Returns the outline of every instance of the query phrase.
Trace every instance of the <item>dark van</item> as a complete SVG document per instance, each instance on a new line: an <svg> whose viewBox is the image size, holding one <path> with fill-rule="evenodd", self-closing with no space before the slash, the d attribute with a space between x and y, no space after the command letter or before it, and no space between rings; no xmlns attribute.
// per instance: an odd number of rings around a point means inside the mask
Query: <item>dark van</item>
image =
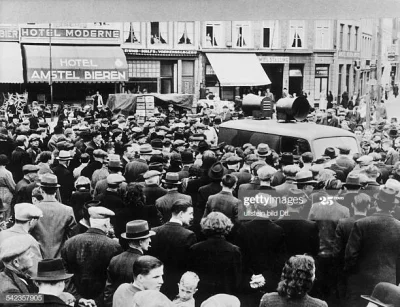
<svg viewBox="0 0 400 307"><path fill-rule="evenodd" d="M266 143L278 153L287 152L291 152L296 155L300 155L308 151L312 152L315 158L321 157L327 147L332 147L337 148L341 145L347 145L350 149L352 154L360 152L359 144L353 133L339 128L314 124L313 123L293 122L284 123L273 120L265 120L244 119L240 120L231 120L220 125L218 141L240 148L244 143L250 143L256 146L260 143Z"/></svg>

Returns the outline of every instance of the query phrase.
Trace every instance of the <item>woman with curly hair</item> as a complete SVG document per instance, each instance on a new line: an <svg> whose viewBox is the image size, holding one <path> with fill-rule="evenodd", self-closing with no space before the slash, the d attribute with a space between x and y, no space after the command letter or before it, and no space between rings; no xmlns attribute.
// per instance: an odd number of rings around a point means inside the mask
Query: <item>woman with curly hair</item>
<svg viewBox="0 0 400 307"><path fill-rule="evenodd" d="M146 220L151 228L153 228L161 225L162 221L162 217L160 212L158 210L154 205L145 205L145 197L143 191L143 186L138 183L131 183L127 188L124 201L126 207L116 213L115 220L116 222L114 226L115 234L117 238L120 238L122 233L126 232L126 226L127 222L135 220ZM121 245L123 243L121 240Z"/></svg>
<svg viewBox="0 0 400 307"><path fill-rule="evenodd" d="M190 261L189 268L200 276L199 290L196 294L199 301L203 301L211 296L219 293L234 294L238 289L241 278L242 266L241 253L239 247L228 242L224 237L229 234L233 226L231 220L222 213L218 212L211 212L209 215L201 220L201 227L202 231L207 238L206 240L193 245L190 249Z"/></svg>
<svg viewBox="0 0 400 307"><path fill-rule="evenodd" d="M312 257L304 255L297 255L291 257L285 264L282 272L281 279L278 285L277 292L268 293L263 296L260 303L260 307L265 307L269 306L278 307L288 307L286 306L295 307L326 307L328 306L326 302L312 297L308 295L313 285L315 278L315 263Z"/></svg>

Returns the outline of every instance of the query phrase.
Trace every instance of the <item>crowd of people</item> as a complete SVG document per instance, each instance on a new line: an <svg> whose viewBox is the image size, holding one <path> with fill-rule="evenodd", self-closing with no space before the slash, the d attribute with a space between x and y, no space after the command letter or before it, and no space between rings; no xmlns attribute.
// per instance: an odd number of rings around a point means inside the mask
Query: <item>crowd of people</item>
<svg viewBox="0 0 400 307"><path fill-rule="evenodd" d="M313 111L307 121L353 130L360 143L361 153L353 153L344 145L339 148L327 147L320 158L307 151L299 156L291 152L277 153L267 143L247 144L237 147L218 142L219 124L229 120L240 120L238 115L225 108L222 114L212 114L206 110L193 115L177 111L172 104L142 124L134 114L123 114L118 109L111 111L104 105L85 107L74 112L65 107L52 129L39 108L33 107L31 117L24 120L12 115L0 120L0 262L0 293L23 294L43 293L46 306L88 306L92 307L219 306L366 306L369 301L399 306L399 284L397 260L400 256L400 172L398 126L396 118L389 120L381 104L372 110L379 115L371 123L372 129L366 129L365 119L356 108L332 108L325 112ZM257 197L261 201L247 202L248 197ZM282 199L299 199L290 202Z"/></svg>

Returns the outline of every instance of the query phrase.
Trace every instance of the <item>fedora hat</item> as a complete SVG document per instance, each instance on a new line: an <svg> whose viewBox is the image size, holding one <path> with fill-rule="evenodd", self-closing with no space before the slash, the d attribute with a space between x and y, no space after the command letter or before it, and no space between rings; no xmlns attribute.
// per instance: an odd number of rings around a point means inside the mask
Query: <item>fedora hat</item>
<svg viewBox="0 0 400 307"><path fill-rule="evenodd" d="M256 152L258 156L263 157L265 157L271 154L271 151L269 146L268 145L264 143L260 143L257 147L257 148Z"/></svg>
<svg viewBox="0 0 400 307"><path fill-rule="evenodd" d="M125 239L131 240L136 239L143 239L155 235L155 232L150 230L149 226L147 221L143 220L133 220L135 221L131 221L126 224L126 232L121 234L121 237Z"/></svg>
<svg viewBox="0 0 400 307"><path fill-rule="evenodd" d="M48 174L44 174L40 180L39 184L37 184L41 187L45 187L56 188L61 186L58 183L58 181L57 176L53 175L54 174L46 173Z"/></svg>
<svg viewBox="0 0 400 307"><path fill-rule="evenodd" d="M337 156L335 149L333 147L329 147L325 149L324 156L326 156L332 159L336 158Z"/></svg>
<svg viewBox="0 0 400 307"><path fill-rule="evenodd" d="M165 174L165 179L162 180L163 183L178 185L182 183L181 182L179 179L179 174L174 172L169 172Z"/></svg>
<svg viewBox="0 0 400 307"><path fill-rule="evenodd" d="M396 197L397 192L394 189L383 186L378 193L376 193L372 196L379 202L389 203L398 204L399 202L399 201Z"/></svg>
<svg viewBox="0 0 400 307"><path fill-rule="evenodd" d="M290 165L294 164L294 157L292 153L288 152L284 152L284 154L283 152L280 158L280 164L286 165Z"/></svg>
<svg viewBox="0 0 400 307"><path fill-rule="evenodd" d="M65 280L70 278L74 275L72 274L68 274L65 269L61 258L56 258L58 259L45 259L39 262L38 265L38 269L36 274L33 274L32 278L33 280L44 281L60 281Z"/></svg>
<svg viewBox="0 0 400 307"><path fill-rule="evenodd" d="M317 183L317 181L315 180L313 180L313 176L311 171L301 171L297 173L295 177L295 180L297 184L300 183L300 184L309 183Z"/></svg>
<svg viewBox="0 0 400 307"><path fill-rule="evenodd" d="M194 162L194 159L192 151L191 151L186 150L181 153L182 163L185 164L189 164Z"/></svg>
<svg viewBox="0 0 400 307"><path fill-rule="evenodd" d="M345 184L343 186L347 188L348 187L356 187L360 188L361 186L360 180L360 176L357 174L353 174L351 173L347 176Z"/></svg>
<svg viewBox="0 0 400 307"><path fill-rule="evenodd" d="M219 180L223 178L223 177L227 172L226 168L223 166L221 162L217 162L213 164L209 170L208 173L209 178L213 180Z"/></svg>
<svg viewBox="0 0 400 307"><path fill-rule="evenodd" d="M71 160L73 159L69 151L63 150L62 149L59 153L59 156L56 158L59 160L65 161L67 160Z"/></svg>
<svg viewBox="0 0 400 307"><path fill-rule="evenodd" d="M372 295L361 295L361 299L362 298L378 306L385 307L395 307L400 306L400 287L390 283L384 282L379 282L375 287L373 291Z"/></svg>

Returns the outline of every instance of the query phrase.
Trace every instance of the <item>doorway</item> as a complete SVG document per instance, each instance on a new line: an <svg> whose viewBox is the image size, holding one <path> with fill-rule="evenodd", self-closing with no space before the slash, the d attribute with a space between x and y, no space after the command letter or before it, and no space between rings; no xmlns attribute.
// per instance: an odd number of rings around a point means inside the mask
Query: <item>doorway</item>
<svg viewBox="0 0 400 307"><path fill-rule="evenodd" d="M262 64L263 68L271 82L271 91L275 97L275 101L279 100L282 96L283 86L283 74L284 64Z"/></svg>

